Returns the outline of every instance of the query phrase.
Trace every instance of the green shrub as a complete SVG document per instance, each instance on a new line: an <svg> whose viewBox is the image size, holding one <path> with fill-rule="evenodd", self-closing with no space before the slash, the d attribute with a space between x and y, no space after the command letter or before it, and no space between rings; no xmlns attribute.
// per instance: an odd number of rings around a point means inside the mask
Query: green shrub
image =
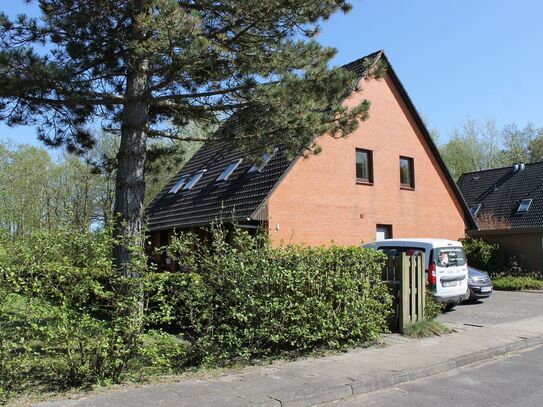
<svg viewBox="0 0 543 407"><path fill-rule="evenodd" d="M110 255L114 242L108 232L93 233L58 231L51 234L39 232L24 240L5 241L0 247L0 291L6 295L0 295L0 396L5 397L23 391L30 386L47 391L92 385L98 383L118 382L128 375L137 375L137 369L143 369L141 361L145 361L152 367L161 367L168 364L164 359L175 358L170 364L179 363L181 351L172 353L172 347L165 347L163 353L142 329L144 316L137 311L143 296L141 281L121 277L114 272ZM141 271L141 263L135 262L132 267ZM162 343L167 340L165 332L161 337Z"/></svg>
<svg viewBox="0 0 543 407"><path fill-rule="evenodd" d="M499 244L490 244L481 239L465 238L462 241L469 265L487 272L491 275L495 275L503 271L505 267L505 259L499 248Z"/></svg>
<svg viewBox="0 0 543 407"><path fill-rule="evenodd" d="M159 330L150 330L141 336L143 338L139 357L134 361L147 375L156 374L172 374L177 372L187 364L187 347L188 343L180 336L175 336Z"/></svg>
<svg viewBox="0 0 543 407"><path fill-rule="evenodd" d="M449 328L442 323L438 321L434 320L424 320L416 322L407 324L404 328L403 335L414 338L420 338L434 336L442 336L440 335L450 332Z"/></svg>
<svg viewBox="0 0 543 407"><path fill-rule="evenodd" d="M440 304L435 301L432 291L427 284L425 292L425 301L424 316L426 320L432 320L436 318L442 314L444 309L445 308L443 304Z"/></svg>
<svg viewBox="0 0 543 407"><path fill-rule="evenodd" d="M143 275L142 279L122 278L115 273L110 256L114 242L108 231L93 233L66 231L36 234L24 240L4 241L0 246L0 401L28 389L51 391L73 387L88 387L98 383L120 382L128 378L138 378L153 374L171 374L201 363L224 363L278 355L287 352L307 352L317 348L340 348L374 340L386 327L387 318L391 310L391 296L379 280L385 257L382 253L358 247L311 248L300 246L273 248L266 238L253 238L243 232L228 234L225 230L217 227L211 230L211 246L189 234L178 237L167 250L181 262L184 273L159 273L146 266L145 259L136 252L133 272Z"/></svg>
<svg viewBox="0 0 543 407"><path fill-rule="evenodd" d="M494 289L499 290L506 290L511 291L518 290L543 289L543 279L531 277L525 277L521 276L517 277L513 276L504 276L493 279L493 283Z"/></svg>
<svg viewBox="0 0 543 407"><path fill-rule="evenodd" d="M190 327L187 337L191 344L193 354L206 361L219 362L275 355L285 351L305 352L319 347L338 348L376 339L386 326L386 321L391 309L391 298L385 286L378 282L385 258L382 253L359 247L312 248L300 246L273 248L266 239L253 239L243 232L234 234L232 244L227 243L226 231L215 227L212 231L212 246L207 246L193 236L183 236L174 240L169 249L171 255L176 255L186 268L199 275L206 290L205 302L195 301L201 309L193 309L186 324Z"/></svg>
<svg viewBox="0 0 543 407"><path fill-rule="evenodd" d="M172 333L178 333L182 332L186 335L196 336L194 321L200 321L206 318L207 307L209 295L208 288L204 283L202 276L194 272L186 273L146 273L144 277L145 317L146 328L157 329Z"/></svg>

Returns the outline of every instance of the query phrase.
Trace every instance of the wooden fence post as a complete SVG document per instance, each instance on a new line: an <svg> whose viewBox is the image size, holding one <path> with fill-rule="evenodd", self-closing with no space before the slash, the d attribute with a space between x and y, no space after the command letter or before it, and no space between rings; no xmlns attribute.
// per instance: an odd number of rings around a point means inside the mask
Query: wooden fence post
<svg viewBox="0 0 543 407"><path fill-rule="evenodd" d="M410 275L409 259L405 253L401 253L400 257L401 271L401 277L400 284L401 288L400 293L400 329L403 333L404 326L410 321L410 309L409 305L410 293L410 284L409 279Z"/></svg>
<svg viewBox="0 0 543 407"><path fill-rule="evenodd" d="M399 257L400 277L400 319L399 328L402 333L404 328L408 323L420 321L424 319L425 298L424 263L424 255L420 254L413 256L407 256L406 253L401 253Z"/></svg>

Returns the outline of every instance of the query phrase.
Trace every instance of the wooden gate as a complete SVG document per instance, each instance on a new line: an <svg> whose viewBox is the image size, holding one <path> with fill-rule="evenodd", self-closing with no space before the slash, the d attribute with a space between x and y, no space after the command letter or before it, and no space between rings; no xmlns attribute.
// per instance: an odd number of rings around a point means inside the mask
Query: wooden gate
<svg viewBox="0 0 543 407"><path fill-rule="evenodd" d="M402 331L407 323L424 320L425 293L424 254L422 253L410 256L405 253L401 253L397 256L389 256L386 266L383 271L382 276L382 281L388 285L393 296L393 313L389 319L389 327L391 331Z"/></svg>

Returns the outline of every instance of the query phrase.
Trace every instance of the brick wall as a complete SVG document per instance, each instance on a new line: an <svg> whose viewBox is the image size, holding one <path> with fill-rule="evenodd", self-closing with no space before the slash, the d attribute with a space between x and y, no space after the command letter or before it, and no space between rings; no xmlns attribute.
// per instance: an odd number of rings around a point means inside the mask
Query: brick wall
<svg viewBox="0 0 543 407"><path fill-rule="evenodd" d="M347 138L336 140L328 136L319 137L319 144L324 148L320 155L298 160L270 196L268 203L270 235L275 244L282 242L303 243L313 245L329 244L332 240L339 245L358 244L375 240L376 224L392 225L394 237L426 237L456 239L464 235L465 226L463 210L438 163L434 159L430 148L390 77L386 75L382 80L362 80L362 91L352 95L346 102L351 105L358 103L365 98L371 101L370 118L361 124L358 129ZM355 167L355 148L373 150L373 186L357 184ZM414 157L415 190L400 189L399 155Z"/></svg>

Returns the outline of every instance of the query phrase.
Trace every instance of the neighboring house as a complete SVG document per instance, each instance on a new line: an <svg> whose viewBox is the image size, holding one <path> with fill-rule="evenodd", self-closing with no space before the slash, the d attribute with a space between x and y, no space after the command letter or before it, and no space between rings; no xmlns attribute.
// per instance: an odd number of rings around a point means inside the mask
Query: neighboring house
<svg viewBox="0 0 543 407"><path fill-rule="evenodd" d="M522 267L530 271L543 271L543 162L529 164L519 164L509 167L494 169L463 174L458 181L458 185L470 207L471 212L478 220L480 230L472 230L467 233L473 237L478 237L491 243L498 243L506 256L515 256Z"/></svg>
<svg viewBox="0 0 543 407"><path fill-rule="evenodd" d="M318 138L322 153L305 158L288 159L281 148L264 157L264 165L254 165L225 144L203 146L147 208L147 217L153 245L165 244L172 230L196 230L218 219L252 230L265 226L274 244L301 243L312 245L324 245L333 242L340 245L355 245L389 237L419 237L457 239L464 236L466 228L477 228L468 209L427 130L391 66L382 79L366 79L363 58L343 66L359 74L362 90L353 92L344 103L353 106L367 98L371 103L369 118L346 138L336 139L325 135ZM368 56L373 63L386 58L382 51Z"/></svg>

